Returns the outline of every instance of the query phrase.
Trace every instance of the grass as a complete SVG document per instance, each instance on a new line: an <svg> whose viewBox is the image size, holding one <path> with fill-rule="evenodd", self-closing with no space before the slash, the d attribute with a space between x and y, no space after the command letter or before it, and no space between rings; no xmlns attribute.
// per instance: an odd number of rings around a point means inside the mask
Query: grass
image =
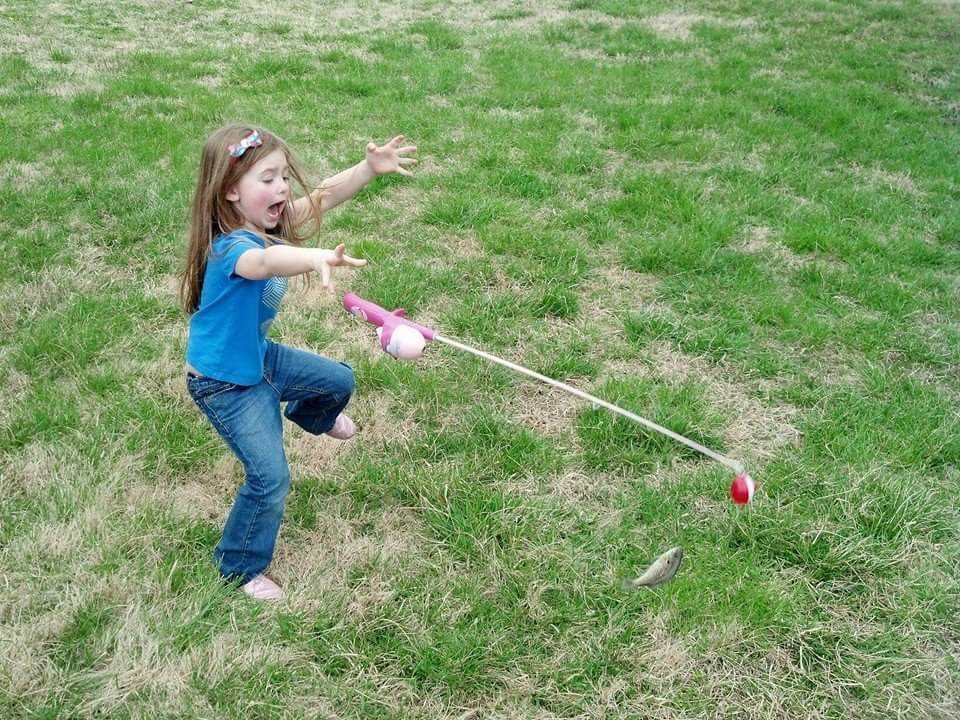
<svg viewBox="0 0 960 720"><path fill-rule="evenodd" d="M960 713L960 516L960 310L960 84L956 5L942 2L602 2L360 3L330 9L299 2L268 10L250 3L12 3L0 7L0 221L0 339L0 716L7 718L690 718L950 718ZM174 296L199 146L209 130L232 119L254 119L286 137L317 180L357 161L367 141L405 132L420 148L415 179L383 178L326 220L320 243L344 242L372 264L338 283L456 337L611 400L745 462L760 485L752 505L737 509L727 499L728 475L712 463L615 416L450 348L432 345L418 364L396 363L315 284L293 289L273 331L278 339L350 361L359 381L353 407L364 441L340 445L290 428L286 442L295 478L273 572L291 594L282 606L260 607L219 583L209 559L242 472L185 395L181 371L186 329ZM686 550L677 578L655 591L624 593L619 584L675 544Z"/></svg>

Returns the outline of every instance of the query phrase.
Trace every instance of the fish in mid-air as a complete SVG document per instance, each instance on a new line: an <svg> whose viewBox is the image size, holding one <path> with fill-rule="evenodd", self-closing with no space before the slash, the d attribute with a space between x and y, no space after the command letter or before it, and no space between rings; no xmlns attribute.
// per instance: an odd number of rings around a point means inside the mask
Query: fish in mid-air
<svg viewBox="0 0 960 720"><path fill-rule="evenodd" d="M683 549L679 546L670 549L657 558L643 574L633 579L624 579L623 584L623 589L636 589L643 586L654 587L669 581L676 573L681 563L683 555Z"/></svg>

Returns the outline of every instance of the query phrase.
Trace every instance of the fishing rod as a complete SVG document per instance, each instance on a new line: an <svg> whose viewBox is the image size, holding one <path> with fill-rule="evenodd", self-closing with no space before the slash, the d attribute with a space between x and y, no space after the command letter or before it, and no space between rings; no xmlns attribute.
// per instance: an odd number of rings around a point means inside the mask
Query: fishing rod
<svg viewBox="0 0 960 720"><path fill-rule="evenodd" d="M403 308L390 311L353 293L347 293L342 302L348 312L376 326L381 348L396 359L414 360L421 356L427 341L435 341L471 354L547 384L615 413L686 446L732 470L735 476L730 491L732 499L738 504L747 504L752 497L755 487L754 482L741 463L646 418L563 382L553 379L510 361L442 335L433 329L407 319Z"/></svg>

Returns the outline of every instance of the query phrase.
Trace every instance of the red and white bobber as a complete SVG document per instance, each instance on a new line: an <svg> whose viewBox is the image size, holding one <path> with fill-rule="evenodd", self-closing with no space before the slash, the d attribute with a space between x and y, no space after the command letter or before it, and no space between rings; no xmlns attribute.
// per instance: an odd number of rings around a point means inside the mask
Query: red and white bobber
<svg viewBox="0 0 960 720"><path fill-rule="evenodd" d="M733 502L739 505L747 505L751 500L755 491L755 484L752 478L746 473L739 473L735 475L730 487L730 495Z"/></svg>

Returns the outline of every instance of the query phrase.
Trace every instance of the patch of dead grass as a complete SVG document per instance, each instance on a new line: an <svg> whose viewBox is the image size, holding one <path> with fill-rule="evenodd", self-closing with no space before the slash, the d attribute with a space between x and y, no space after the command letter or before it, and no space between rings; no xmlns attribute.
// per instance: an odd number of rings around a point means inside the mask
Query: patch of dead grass
<svg viewBox="0 0 960 720"><path fill-rule="evenodd" d="M389 579L405 561L425 553L416 516L409 510L397 508L373 518L349 519L338 512L336 503L332 503L318 513L317 526L294 546L280 544L272 566L272 576L288 588L291 608L307 611L328 603L330 597L343 598L346 607L355 617L361 617L371 610L381 606L394 596ZM358 584L350 582L351 572L361 568L364 572L364 581ZM372 524L371 530L363 529Z"/></svg>
<svg viewBox="0 0 960 720"><path fill-rule="evenodd" d="M674 40L688 40L694 25L708 21L704 15L674 12L664 12L645 20L645 24L662 37Z"/></svg>
<svg viewBox="0 0 960 720"><path fill-rule="evenodd" d="M559 499L571 505L576 505L584 503L603 504L612 497L621 493L628 483L626 478L606 473L573 468L542 477L532 476L514 478L506 484L506 488L513 493L533 497L545 495ZM611 511L611 517L618 514Z"/></svg>
<svg viewBox="0 0 960 720"><path fill-rule="evenodd" d="M0 428L9 428L18 407L23 403L29 392L31 384L31 377L14 368L9 367L3 380L6 391L6 401L0 404ZM4 367L7 361L6 356L6 348L0 352L0 367Z"/></svg>
<svg viewBox="0 0 960 720"><path fill-rule="evenodd" d="M27 445L17 452L5 454L0 465L0 474L4 488L15 493L32 494L40 493L50 486L62 482L68 482L75 478L86 476L91 470L90 466L69 448L55 444L34 442Z"/></svg>
<svg viewBox="0 0 960 720"><path fill-rule="evenodd" d="M324 477L330 474L332 468L336 466L340 454L347 451L347 443L352 441L340 441L325 435L316 436L306 432L296 426L285 422L287 457L292 473L317 477Z"/></svg>
<svg viewBox="0 0 960 720"><path fill-rule="evenodd" d="M660 36L667 39L685 41L689 40L694 26L698 24L709 24L744 30L755 31L757 23L751 18L743 18L736 20L729 20L713 16L672 11L668 11L645 19L644 23Z"/></svg>
<svg viewBox="0 0 960 720"><path fill-rule="evenodd" d="M531 107L519 109L496 106L489 109L487 113L492 117L500 119L504 119L513 122L526 121L534 119L541 116L543 112L542 108Z"/></svg>
<svg viewBox="0 0 960 720"><path fill-rule="evenodd" d="M40 184L49 182L54 171L42 161L25 162L12 160L0 162L0 185L4 185L19 193L26 192L36 187Z"/></svg>
<svg viewBox="0 0 960 720"><path fill-rule="evenodd" d="M146 297L162 300L172 303L179 303L180 277L175 273L163 273L156 276L143 285L143 292ZM183 324L186 324L188 318L184 317Z"/></svg>
<svg viewBox="0 0 960 720"><path fill-rule="evenodd" d="M91 694L83 707L86 715L108 715L125 706L134 696L142 695L159 698L164 706L182 710L183 695L190 696L190 707L195 713L198 708L209 707L202 698L194 697L193 679L199 677L212 686L236 673L253 672L267 665L289 666L303 664L311 659L305 652L288 646L261 641L259 633L245 639L233 632L219 633L201 648L193 648L182 654L173 654L161 644L158 637L150 631L154 609L137 604L129 607L117 632L115 650L104 667L96 671L96 675L109 680L96 692ZM200 699L199 707L194 701Z"/></svg>
<svg viewBox="0 0 960 720"><path fill-rule="evenodd" d="M697 655L686 641L673 634L669 629L670 619L669 614L661 612L651 618L647 625L649 636L633 653L632 660L648 681L652 682L662 690L668 690L673 683L688 684L696 673L698 661Z"/></svg>
<svg viewBox="0 0 960 720"><path fill-rule="evenodd" d="M878 166L867 168L858 163L854 163L850 166L850 170L855 177L868 184L874 189L883 188L914 197L921 197L925 194L918 186L909 172L893 172Z"/></svg>
<svg viewBox="0 0 960 720"><path fill-rule="evenodd" d="M581 286L581 294L589 300L583 304L585 311L586 321L589 325L602 324L606 321L615 320L619 317L619 312L608 308L635 308L640 305L667 310L666 306L659 303L657 289L661 280L655 275L637 272L619 265L609 265L590 275Z"/></svg>
<svg viewBox="0 0 960 720"><path fill-rule="evenodd" d="M803 267L812 263L813 259L795 253L780 242L778 238L779 232L774 228L763 225L752 225L745 228L739 239L732 244L732 248L743 252L770 256L776 268L785 268L791 270Z"/></svg>
<svg viewBox="0 0 960 720"><path fill-rule="evenodd" d="M126 492L125 500L129 507L135 509L156 508L170 512L174 517L200 521L208 521L222 526L237 491L244 481L243 467L224 445L224 454L210 465L195 472L187 479L159 475L153 482L132 484Z"/></svg>
<svg viewBox="0 0 960 720"><path fill-rule="evenodd" d="M731 248L743 252L767 256L772 262L767 265L773 273L778 275L816 264L837 271L842 271L848 268L846 261L840 258L824 254L802 254L795 252L783 244L779 239L780 233L778 229L763 225L748 225L742 231L739 237L732 243Z"/></svg>
<svg viewBox="0 0 960 720"><path fill-rule="evenodd" d="M584 402L569 393L533 380L517 384L514 394L505 412L514 419L539 434L557 438L568 433Z"/></svg>

